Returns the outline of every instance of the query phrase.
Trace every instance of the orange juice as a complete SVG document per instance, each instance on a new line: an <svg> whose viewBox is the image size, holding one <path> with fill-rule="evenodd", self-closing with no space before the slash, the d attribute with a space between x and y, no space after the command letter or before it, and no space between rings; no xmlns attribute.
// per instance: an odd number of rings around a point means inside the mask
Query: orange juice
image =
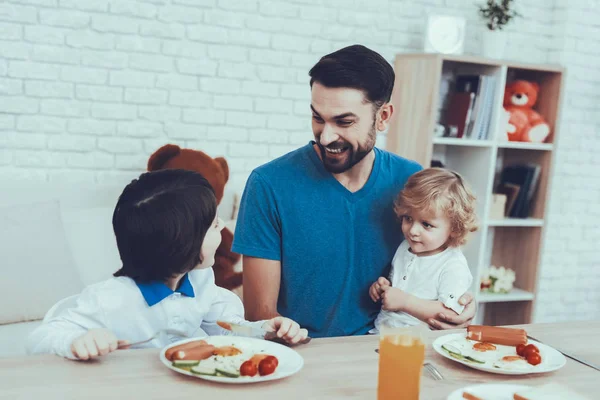
<svg viewBox="0 0 600 400"><path fill-rule="evenodd" d="M380 342L379 357L378 400L419 400L420 382L421 371L424 360L425 351L425 347L423 343L418 337L407 335L388 335L381 335Z"/></svg>

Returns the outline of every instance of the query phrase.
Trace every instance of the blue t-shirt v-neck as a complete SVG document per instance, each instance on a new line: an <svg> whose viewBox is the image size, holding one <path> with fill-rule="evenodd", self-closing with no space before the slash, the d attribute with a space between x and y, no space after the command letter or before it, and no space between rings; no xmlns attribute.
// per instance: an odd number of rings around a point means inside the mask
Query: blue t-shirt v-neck
<svg viewBox="0 0 600 400"><path fill-rule="evenodd" d="M421 169L418 164L375 147L375 160L370 177L361 189L352 194L326 170L311 143L255 169L250 176L245 188L238 217L232 250L243 255L281 261L281 282L277 308L281 315L294 319L314 337L340 336L366 334L372 327L380 307L370 299L368 292L370 285L379 277L388 275L392 257L402 239L401 229L393 210L393 201L410 175Z"/></svg>

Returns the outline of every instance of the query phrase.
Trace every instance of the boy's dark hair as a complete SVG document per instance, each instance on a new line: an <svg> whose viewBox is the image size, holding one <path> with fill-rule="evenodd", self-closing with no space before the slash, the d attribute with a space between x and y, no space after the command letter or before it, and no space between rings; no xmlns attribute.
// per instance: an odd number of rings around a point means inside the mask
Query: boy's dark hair
<svg viewBox="0 0 600 400"><path fill-rule="evenodd" d="M390 101L395 77L393 68L380 54L361 45L351 45L324 56L313 66L309 72L311 88L314 82L330 88L351 88L363 91L368 101L374 104L377 109L386 102Z"/></svg>
<svg viewBox="0 0 600 400"><path fill-rule="evenodd" d="M205 178L196 172L176 169L168 169L158 171L146 172L126 186L119 198L113 214L113 227L123 267L117 271L113 276L127 276L138 282L164 281L178 274L186 273L196 267L201 261L200 251L206 233L214 220L217 205L213 189Z"/></svg>

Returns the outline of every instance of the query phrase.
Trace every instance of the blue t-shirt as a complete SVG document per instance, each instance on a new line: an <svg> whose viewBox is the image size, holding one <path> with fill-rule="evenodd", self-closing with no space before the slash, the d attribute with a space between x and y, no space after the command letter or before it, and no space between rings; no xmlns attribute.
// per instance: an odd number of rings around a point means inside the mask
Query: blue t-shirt
<svg viewBox="0 0 600 400"><path fill-rule="evenodd" d="M376 148L373 168L367 183L357 192L351 193L325 169L311 143L255 169L250 176L245 188L238 217L232 250L238 254L281 261L281 282L277 307L279 313L296 321L314 337L340 336L365 334L372 328L380 306L372 301L368 294L369 287L379 277L388 275L392 258L402 239L401 229L393 210L393 202L409 176L421 169L417 163Z"/></svg>

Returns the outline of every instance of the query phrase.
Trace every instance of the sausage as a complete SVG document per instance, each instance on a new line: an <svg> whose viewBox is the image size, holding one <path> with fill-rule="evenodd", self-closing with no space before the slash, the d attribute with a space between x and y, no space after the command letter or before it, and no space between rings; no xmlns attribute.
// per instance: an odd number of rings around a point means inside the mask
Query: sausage
<svg viewBox="0 0 600 400"><path fill-rule="evenodd" d="M499 327L476 325L472 325L467 328L467 338L472 340L497 344L502 345L515 346L527 343L527 334L525 330L521 329Z"/></svg>
<svg viewBox="0 0 600 400"><path fill-rule="evenodd" d="M203 345L207 345L207 342L203 340L199 340L197 341L193 341L172 347L166 350L165 355L167 359L172 361L172 357L175 352L182 350L184 350Z"/></svg>
<svg viewBox="0 0 600 400"><path fill-rule="evenodd" d="M463 392L463 396L462 394L463 399L470 400L483 400L478 397L466 392Z"/></svg>
<svg viewBox="0 0 600 400"><path fill-rule="evenodd" d="M214 352L214 355L225 356L225 357L230 356L234 356L242 353L242 351L237 348L233 346L224 346L220 347L217 347Z"/></svg>
<svg viewBox="0 0 600 400"><path fill-rule="evenodd" d="M173 355L173 360L203 360L213 356L215 350L215 346L207 344L181 350L176 351Z"/></svg>

